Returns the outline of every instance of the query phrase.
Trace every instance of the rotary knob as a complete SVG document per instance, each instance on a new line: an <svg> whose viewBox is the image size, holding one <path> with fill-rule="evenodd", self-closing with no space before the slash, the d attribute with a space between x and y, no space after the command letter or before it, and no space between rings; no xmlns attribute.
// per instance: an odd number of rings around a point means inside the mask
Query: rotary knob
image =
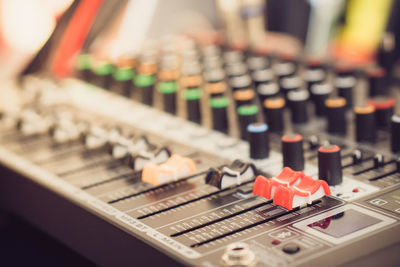
<svg viewBox="0 0 400 267"><path fill-rule="evenodd" d="M367 105L365 106L358 106L354 108L355 115L356 121L356 140L359 142L367 142L371 143L375 142L376 136L375 108L371 105Z"/></svg>
<svg viewBox="0 0 400 267"><path fill-rule="evenodd" d="M321 146L318 151L318 161L319 179L324 180L331 186L337 185L342 183L342 178L341 153L340 146L327 144L328 145Z"/></svg>
<svg viewBox="0 0 400 267"><path fill-rule="evenodd" d="M326 112L328 124L328 132L333 134L344 135L346 134L347 127L345 114L346 112L346 101L345 99L341 97L336 97L338 98L330 98L325 101Z"/></svg>
<svg viewBox="0 0 400 267"><path fill-rule="evenodd" d="M393 115L391 119L391 148L394 153L399 153L400 151L400 116L398 115Z"/></svg>
<svg viewBox="0 0 400 267"><path fill-rule="evenodd" d="M296 171L300 171L304 170L304 159L303 140L302 136L299 134L287 134L282 137L282 147L283 163L283 167L289 167Z"/></svg>
<svg viewBox="0 0 400 267"><path fill-rule="evenodd" d="M252 123L247 126L248 140L249 138L250 148L250 157L254 159L260 159L267 158L269 155L269 140L268 125L265 123Z"/></svg>

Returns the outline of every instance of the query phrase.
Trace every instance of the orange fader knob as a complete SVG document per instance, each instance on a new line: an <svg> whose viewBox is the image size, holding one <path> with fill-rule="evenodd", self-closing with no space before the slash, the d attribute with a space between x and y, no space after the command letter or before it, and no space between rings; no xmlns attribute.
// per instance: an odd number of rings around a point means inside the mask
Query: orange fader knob
<svg viewBox="0 0 400 267"><path fill-rule="evenodd" d="M166 162L162 164L158 164L150 163L146 164L142 172L142 181L155 185L155 186L170 182L179 180L179 179L196 173L196 168L195 164L192 159L175 154L173 154Z"/></svg>
<svg viewBox="0 0 400 267"><path fill-rule="evenodd" d="M253 194L264 197L268 199L273 199L273 204L281 206L289 210L309 204L318 199L322 198L323 196L331 194L330 189L326 181L320 180L314 180L310 177L299 171L294 171L288 167L285 167L277 177L269 178L262 176L258 176L255 181L253 187Z"/></svg>
<svg viewBox="0 0 400 267"><path fill-rule="evenodd" d="M332 194L328 185L325 181L321 180L313 180L310 176L305 176L301 179L300 184L289 187L280 186L276 189L275 194L273 201L273 204L285 207L286 209L291 210L294 208L301 207L307 204L310 204L314 201L321 198L326 195Z"/></svg>
<svg viewBox="0 0 400 267"><path fill-rule="evenodd" d="M304 177L304 173L298 171L294 171L289 167L284 167L279 175L275 177L271 178L267 178L261 175L257 177L253 186L253 194L257 195L262 196L268 199L272 199L274 197L274 193L277 187L282 186L290 187L291 186L299 183L302 178Z"/></svg>

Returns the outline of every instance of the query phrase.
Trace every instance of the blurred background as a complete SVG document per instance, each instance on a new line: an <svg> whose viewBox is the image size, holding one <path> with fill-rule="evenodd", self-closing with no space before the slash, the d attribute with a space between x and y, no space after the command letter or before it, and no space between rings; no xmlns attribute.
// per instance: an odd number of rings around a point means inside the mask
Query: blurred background
<svg viewBox="0 0 400 267"><path fill-rule="evenodd" d="M0 77L10 77L21 74L32 63L30 71L52 66L54 74L64 76L69 74L79 52L97 54L114 60L124 54L137 54L142 48L144 44L148 45L150 40L179 35L189 35L204 43L223 43L237 49L249 49L292 56L304 55L310 58L340 60L348 64L364 66L374 64L380 65L388 70L392 70L399 55L400 4L398 0L221 0L171 0L167 1L151 0L86 1L58 0L0 0Z"/></svg>
<svg viewBox="0 0 400 267"><path fill-rule="evenodd" d="M311 62L333 62L337 65L361 69L382 68L389 83L399 83L400 33L400 0L194 0L115 0L111 1L93 0L0 0L0 80L2 84L0 102L1 108L14 107L18 98L13 95L18 94L17 81L22 75L34 73L44 74L56 78L72 76L75 68L85 68L105 60L117 65L122 56L134 60L149 47L165 48L174 39L184 40L189 37L201 44L209 45L214 44L231 49L291 60L301 60ZM50 266L91 265L87 261L43 233L15 218L0 216L0 249L2 257L15 265ZM91 57L88 62L86 55Z"/></svg>

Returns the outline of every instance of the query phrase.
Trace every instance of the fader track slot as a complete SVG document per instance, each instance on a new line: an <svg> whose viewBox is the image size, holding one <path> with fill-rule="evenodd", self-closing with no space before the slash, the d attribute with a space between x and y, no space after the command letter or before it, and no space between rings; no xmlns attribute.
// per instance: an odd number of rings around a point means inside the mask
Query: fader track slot
<svg viewBox="0 0 400 267"><path fill-rule="evenodd" d="M185 202L180 203L176 205L154 212L144 215L138 217L137 219L144 219L169 210L173 209L192 203L209 197L226 191L245 185L252 182L253 181L248 181L250 182L246 182L240 185L235 186L228 188L227 188L214 192L201 196Z"/></svg>
<svg viewBox="0 0 400 267"><path fill-rule="evenodd" d="M272 200L271 200L256 205L232 214L214 220L192 228L179 232L169 235L172 237L176 237L199 229L219 222L233 217L241 214L258 208L266 205L272 203Z"/></svg>
<svg viewBox="0 0 400 267"><path fill-rule="evenodd" d="M254 223L227 233L221 235L207 240L190 245L190 247L194 248L199 247L206 244L231 235L241 232L259 225L273 220L278 218L282 216L290 214L300 210L300 208L295 208L295 209L288 211L284 211L278 214L272 216L264 220ZM309 205L310 206L317 204L321 202L321 200L318 200Z"/></svg>

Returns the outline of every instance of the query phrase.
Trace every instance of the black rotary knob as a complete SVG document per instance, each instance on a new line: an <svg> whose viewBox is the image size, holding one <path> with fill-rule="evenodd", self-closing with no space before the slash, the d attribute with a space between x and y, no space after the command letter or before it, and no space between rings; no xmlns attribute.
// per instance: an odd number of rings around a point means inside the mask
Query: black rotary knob
<svg viewBox="0 0 400 267"><path fill-rule="evenodd" d="M163 101L163 110L169 113L174 114L176 113L176 102L177 92L178 87L176 81L170 81L166 82L160 82L158 87L158 91L161 93Z"/></svg>
<svg viewBox="0 0 400 267"><path fill-rule="evenodd" d="M192 89L201 88L202 84L202 79L201 75L197 74L191 74L191 73L189 74L181 77L183 78L180 79L181 85L182 87L186 89Z"/></svg>
<svg viewBox="0 0 400 267"><path fill-rule="evenodd" d="M355 117L356 123L356 141L361 142L367 142L371 143L375 142L376 136L375 108L371 105L367 105L365 106L358 106L354 108Z"/></svg>
<svg viewBox="0 0 400 267"><path fill-rule="evenodd" d="M252 123L247 126L247 131L250 148L250 157L253 159L263 159L268 157L269 155L269 140L268 125L265 123Z"/></svg>
<svg viewBox="0 0 400 267"><path fill-rule="evenodd" d="M230 50L223 53L223 57L225 64L229 65L230 64L234 64L240 62L242 62L244 57L243 53L239 51Z"/></svg>
<svg viewBox="0 0 400 267"><path fill-rule="evenodd" d="M371 99L367 100L367 104L371 105L375 107L376 117L376 124L378 128L385 129L387 130L390 126L392 117L394 112L395 101L394 98L386 97L382 96L378 96Z"/></svg>
<svg viewBox="0 0 400 267"><path fill-rule="evenodd" d="M277 84L273 82L272 82L265 84L261 84L257 86L257 94L259 98L261 103L263 103L267 98L276 97L279 95L279 88Z"/></svg>
<svg viewBox="0 0 400 267"><path fill-rule="evenodd" d="M140 94L142 103L148 105L153 105L153 96L155 80L155 75L153 74L142 74L140 73L135 76L134 81L135 87L136 87L135 91L138 91Z"/></svg>
<svg viewBox="0 0 400 267"><path fill-rule="evenodd" d="M202 93L201 89L197 88L195 89L187 89L183 91L183 97L186 101L187 118L191 121L197 123L201 123L201 105L200 101L201 99Z"/></svg>
<svg viewBox="0 0 400 267"><path fill-rule="evenodd" d="M347 128L346 119L346 101L345 99L341 97L336 97L338 98L330 98L325 101L326 112L327 118L328 127L327 128L328 132L332 134L345 135L346 133Z"/></svg>
<svg viewBox="0 0 400 267"><path fill-rule="evenodd" d="M298 90L300 91L295 91L289 92L287 97L288 101L288 104L291 111L291 119L293 123L305 123L308 121L307 102L309 98L309 94L307 90Z"/></svg>
<svg viewBox="0 0 400 267"><path fill-rule="evenodd" d="M318 84L324 82L324 81L326 77L326 73L323 69L319 68L306 69L303 75L304 81L306 82L307 88L310 91L313 85Z"/></svg>
<svg viewBox="0 0 400 267"><path fill-rule="evenodd" d="M283 111L285 106L285 102L284 98L280 97L275 97L277 98L269 98L264 101L264 103L263 107L265 120L267 123L271 132L283 132L284 128Z"/></svg>
<svg viewBox="0 0 400 267"><path fill-rule="evenodd" d="M400 151L400 116L398 115L393 115L391 119L391 148L394 153L399 153Z"/></svg>
<svg viewBox="0 0 400 267"><path fill-rule="evenodd" d="M386 72L383 68L379 67L377 67L371 69L367 71L367 74L369 82L369 95L372 97L382 95L386 95L388 90L387 85L387 81Z"/></svg>
<svg viewBox="0 0 400 267"><path fill-rule="evenodd" d="M286 77L281 80L280 85L280 89L282 93L286 96L287 96L289 92L296 90L298 90L302 85L302 81L299 76L293 75L295 76Z"/></svg>
<svg viewBox="0 0 400 267"><path fill-rule="evenodd" d="M283 167L289 167L293 169L293 170L300 171L304 170L304 158L303 143L303 139L301 135L299 134L287 134L282 137L282 147L283 163Z"/></svg>
<svg viewBox="0 0 400 267"><path fill-rule="evenodd" d="M252 81L249 75L241 75L243 76L239 76L231 78L229 84L230 82L230 85L235 92L235 90L251 88L252 86Z"/></svg>
<svg viewBox="0 0 400 267"><path fill-rule="evenodd" d="M272 70L273 69L263 69L261 70L257 70L252 73L252 78L254 82L256 87L262 84L267 84L273 81L274 79L274 74Z"/></svg>
<svg viewBox="0 0 400 267"><path fill-rule="evenodd" d="M240 133L241 139L246 140L248 140L249 137L247 133L247 127L248 125L257 121L258 107L259 106L253 105L242 105L237 108L238 120L239 118Z"/></svg>
<svg viewBox="0 0 400 267"><path fill-rule="evenodd" d="M210 97L218 97L222 96L226 93L227 89L227 86L225 82L223 81L219 82L211 82L206 84L205 88Z"/></svg>
<svg viewBox="0 0 400 267"><path fill-rule="evenodd" d="M246 105L248 104L252 104L253 101L255 97L255 93L253 89L242 89L240 90L236 90L233 94L233 98L236 104L236 106Z"/></svg>
<svg viewBox="0 0 400 267"><path fill-rule="evenodd" d="M227 134L228 130L227 108L229 102L227 98L225 97L217 97L215 98L211 98L209 102L210 108L211 106L212 113L213 129Z"/></svg>
<svg viewBox="0 0 400 267"><path fill-rule="evenodd" d="M292 75L296 73L296 66L294 63L290 62L280 62L282 63L278 63L273 66L273 69L279 80Z"/></svg>
<svg viewBox="0 0 400 267"><path fill-rule="evenodd" d="M348 108L352 108L353 104L353 90L357 83L357 79L353 76L339 76L334 79L334 86L337 88L338 96L342 97L346 99L346 107Z"/></svg>
<svg viewBox="0 0 400 267"><path fill-rule="evenodd" d="M223 69L219 68L213 68L211 69L205 70L204 75L204 80L208 83L217 83L223 81L225 78L225 73Z"/></svg>
<svg viewBox="0 0 400 267"><path fill-rule="evenodd" d="M318 161L319 179L324 180L331 186L338 185L342 183L342 176L341 155L341 151L338 145L332 145L328 144L330 145L325 145L320 147L318 151Z"/></svg>
<svg viewBox="0 0 400 267"><path fill-rule="evenodd" d="M247 58L246 62L248 67L250 71L254 71L263 70L269 67L269 62L267 58L260 56L251 56Z"/></svg>
<svg viewBox="0 0 400 267"><path fill-rule="evenodd" d="M225 70L228 77L235 77L245 75L247 72L247 67L244 63L240 62L239 62L227 66Z"/></svg>
<svg viewBox="0 0 400 267"><path fill-rule="evenodd" d="M311 87L310 92L311 90L311 99L313 100L315 107L315 114L318 116L324 116L326 112L325 103L325 102L333 92L333 89L330 83L319 83L319 84L315 84Z"/></svg>

